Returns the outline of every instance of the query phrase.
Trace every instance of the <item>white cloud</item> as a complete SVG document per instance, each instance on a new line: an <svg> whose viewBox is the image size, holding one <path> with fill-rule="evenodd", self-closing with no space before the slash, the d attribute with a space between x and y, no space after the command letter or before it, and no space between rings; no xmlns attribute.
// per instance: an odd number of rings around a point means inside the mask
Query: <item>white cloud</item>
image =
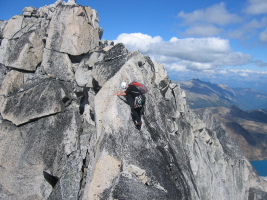
<svg viewBox="0 0 267 200"><path fill-rule="evenodd" d="M249 63L252 62L252 56L248 54L244 54L240 52L229 52L229 53L222 55L221 56L219 61L218 59L218 64L219 62L221 66L225 66L229 65L234 66L240 65L244 65Z"/></svg>
<svg viewBox="0 0 267 200"><path fill-rule="evenodd" d="M117 41L123 43L128 45L126 46L130 49L133 49L137 47L138 47L139 50L143 52L148 52L150 49L152 44L155 43L159 43L163 40L162 39L160 36L152 37L146 34L139 33L125 34L123 33L118 36Z"/></svg>
<svg viewBox="0 0 267 200"><path fill-rule="evenodd" d="M255 60L254 62L257 66L262 67L266 67L267 65L267 63L265 63L259 60Z"/></svg>
<svg viewBox="0 0 267 200"><path fill-rule="evenodd" d="M193 38L179 39L174 37L169 41L163 41L156 43L151 44L151 49L145 53L153 55L164 55L168 57L176 58L177 59L203 63L213 62L218 56L223 55L230 51L229 41L218 38Z"/></svg>
<svg viewBox="0 0 267 200"><path fill-rule="evenodd" d="M141 53L149 55L150 57L158 62L165 64L169 69L175 70L175 66L178 71L181 70L208 71L207 70L211 71L221 69L226 66L236 66L251 63L252 61L252 56L248 54L244 54L239 52L234 52L232 51L228 40L220 38L210 37L212 38L190 38L180 39L176 37L171 38L170 41L163 41L161 37L157 36L156 37L152 37L148 35L140 33L134 33L130 34L121 34L114 43L123 42L129 51L139 50Z"/></svg>
<svg viewBox="0 0 267 200"><path fill-rule="evenodd" d="M246 73L240 73L239 75L243 77L247 77L250 76Z"/></svg>
<svg viewBox="0 0 267 200"><path fill-rule="evenodd" d="M229 73L233 73L244 74L254 74L263 75L267 75L267 71L260 71L248 70L236 69L233 69L229 70Z"/></svg>
<svg viewBox="0 0 267 200"><path fill-rule="evenodd" d="M184 31L183 35L188 36L192 36L192 35L196 36L205 37L213 36L217 35L222 32L222 29L216 27L211 25L201 25L197 26L194 26L189 28Z"/></svg>
<svg viewBox="0 0 267 200"><path fill-rule="evenodd" d="M229 12L226 7L226 4L223 2L203 9L195 10L191 12L187 12L181 11L177 15L182 21L180 25L184 30L178 32L183 36L190 37L188 36L199 37L209 37L222 36L231 38L241 40L242 44L250 45L254 46L265 42L265 32L262 32L259 37L260 31L267 26L267 0L247 0L246 7L242 10L246 12L233 13Z"/></svg>
<svg viewBox="0 0 267 200"><path fill-rule="evenodd" d="M235 39L239 39L243 40L243 42L247 40L247 42L252 40L251 39L255 40L255 39L259 33L259 31L263 28L267 26L267 17L261 17L263 18L254 19L256 18L250 19L251 20L244 24L240 24L240 26L232 30L224 30L224 35L230 38ZM263 41L258 40L261 42Z"/></svg>
<svg viewBox="0 0 267 200"><path fill-rule="evenodd" d="M241 29L234 29L236 30L231 30L224 34L228 37L234 39L243 39L247 32Z"/></svg>
<svg viewBox="0 0 267 200"><path fill-rule="evenodd" d="M267 18L265 17L264 17L260 19L253 19L249 22L245 24L245 25L241 28L246 30L251 29L256 29L264 27L267 25Z"/></svg>
<svg viewBox="0 0 267 200"><path fill-rule="evenodd" d="M184 65L174 64L176 63L168 65L165 66L168 71L185 72L189 71Z"/></svg>
<svg viewBox="0 0 267 200"><path fill-rule="evenodd" d="M226 70L220 70L219 69L218 74L227 74L229 72Z"/></svg>
<svg viewBox="0 0 267 200"><path fill-rule="evenodd" d="M267 14L267 1L265 0L249 0L249 1L245 9L245 12L248 14L256 15L261 14Z"/></svg>
<svg viewBox="0 0 267 200"><path fill-rule="evenodd" d="M261 32L259 36L259 40L262 42L267 43L267 28L262 32Z"/></svg>
<svg viewBox="0 0 267 200"><path fill-rule="evenodd" d="M196 62L184 61L181 63L185 66L186 66L187 69L195 71L204 71L208 70L210 71L214 70L215 67L210 63L204 63Z"/></svg>
<svg viewBox="0 0 267 200"><path fill-rule="evenodd" d="M226 9L224 3L220 3L212 6L205 9L196 10L190 13L186 13L183 11L181 11L178 15L178 17L183 18L187 24L192 24L196 22L201 22L210 23L218 25L224 25L239 22L241 19L238 15L229 13Z"/></svg>

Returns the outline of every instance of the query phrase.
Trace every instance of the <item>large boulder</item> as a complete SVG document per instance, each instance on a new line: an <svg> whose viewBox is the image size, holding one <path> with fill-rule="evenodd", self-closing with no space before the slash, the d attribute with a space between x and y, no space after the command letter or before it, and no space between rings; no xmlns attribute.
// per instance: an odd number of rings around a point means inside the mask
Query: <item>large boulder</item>
<svg viewBox="0 0 267 200"><path fill-rule="evenodd" d="M40 64L42 60L44 44L42 40L43 38L44 37L37 32L33 31L30 32L24 34L24 35L17 39L11 40L6 41L8 42L3 43L3 45L5 49L1 51L2 55L1 54L2 58L1 62L6 66L18 69L30 71L35 71L38 64Z"/></svg>
<svg viewBox="0 0 267 200"><path fill-rule="evenodd" d="M76 176L79 176L79 170L83 161L79 160L79 164L76 165L72 158L75 154L74 148L76 151L79 144L79 131L80 123L77 117L78 112L65 112L50 117L42 118L36 121L20 127L16 127L9 122L5 121L0 124L0 158L1 162L0 173L0 189L1 187L0 197L5 200L22 199L20 200L32 199L41 200L49 198L54 187L58 182L59 178L61 178L60 182L69 187L64 188L65 194L77 196L77 190L73 188L79 188L80 183L80 179L75 183L74 181ZM73 138L69 137L68 132L72 132ZM64 177L67 177L66 181Z"/></svg>
<svg viewBox="0 0 267 200"><path fill-rule="evenodd" d="M94 80L92 69L96 66L98 62L102 62L105 55L103 52L99 51L96 51L89 54L88 54L84 57L76 68L75 71L75 79L78 85L82 87L88 87L92 88L94 87L95 79Z"/></svg>
<svg viewBox="0 0 267 200"><path fill-rule="evenodd" d="M95 10L88 7L84 7L77 5L59 5L60 8L57 9L51 20L48 32L48 36L46 46L47 49L73 55L79 55L87 53L91 50L95 49L99 44L99 29L100 31L98 15Z"/></svg>
<svg viewBox="0 0 267 200"><path fill-rule="evenodd" d="M58 6L63 5L65 5L65 2L61 0L57 0L55 3L41 7L37 9L37 13L36 15L41 18L45 18L46 19L51 20L53 16L56 12ZM32 16L32 13L31 14Z"/></svg>
<svg viewBox="0 0 267 200"><path fill-rule="evenodd" d="M15 125L19 125L24 124L35 119L55 114L63 111L66 104L67 104L71 101L72 97L70 96L72 88L71 83L63 83L58 81L50 80L44 80L35 85L30 88L12 94L4 98L2 102L1 113L3 118L8 120L15 124Z"/></svg>
<svg viewBox="0 0 267 200"><path fill-rule="evenodd" d="M128 55L128 51L122 43L119 43L113 47L108 51L105 54L102 61L100 62L95 63L95 64L92 70L92 74L94 78L100 86L104 86L102 85L109 79L115 75L118 70L122 67L127 60L130 55L129 53Z"/></svg>
<svg viewBox="0 0 267 200"><path fill-rule="evenodd" d="M76 70L75 75L75 79L78 85L82 87L89 87L93 88L93 79L91 70L90 70L86 67L80 67Z"/></svg>
<svg viewBox="0 0 267 200"><path fill-rule="evenodd" d="M30 17L35 16L35 17L39 16L35 14L37 14L37 10L33 7L31 6L29 7L25 7L23 10L23 16L26 17Z"/></svg>
<svg viewBox="0 0 267 200"><path fill-rule="evenodd" d="M19 15L17 15L13 17L9 20L8 21L7 25L6 25L4 30L3 33L3 37L7 39L13 39L15 37L18 32L20 32L23 22L24 17Z"/></svg>
<svg viewBox="0 0 267 200"><path fill-rule="evenodd" d="M44 40L46 32L45 30L48 24L47 20L43 19L31 18L25 18L22 16L16 16L9 20L5 27L3 31L3 39L1 43L0 52L0 63L6 66L22 70L31 71L35 71L37 66L41 63L43 55L43 50L45 45Z"/></svg>
<svg viewBox="0 0 267 200"><path fill-rule="evenodd" d="M64 53L56 52L58 51L53 51L46 49L44 49L43 59L42 64L45 73L48 74L53 77L62 80L68 81L72 81L74 78L73 66L71 61L68 55Z"/></svg>

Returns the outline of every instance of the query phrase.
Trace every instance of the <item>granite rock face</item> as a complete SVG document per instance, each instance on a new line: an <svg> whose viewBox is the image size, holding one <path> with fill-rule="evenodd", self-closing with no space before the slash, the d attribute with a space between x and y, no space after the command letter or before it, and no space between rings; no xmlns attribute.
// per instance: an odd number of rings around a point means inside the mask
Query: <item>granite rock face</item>
<svg viewBox="0 0 267 200"><path fill-rule="evenodd" d="M0 25L3 38L0 48L0 85L0 198L8 200L19 199L48 199L53 200L82 199L223 199L260 199L267 194L267 183L255 173L248 161L242 155L219 121L207 112L196 114L187 106L184 93L179 85L171 83L164 66L137 52L129 52L122 43L114 45L110 42L100 41L102 29L99 27L97 13L89 7L82 7L74 1L63 2L59 0L54 4L36 9L32 7L25 8L22 15L17 16ZM149 90L146 94L146 103L142 119L143 123L140 130L134 126L130 109L124 97L119 97L114 95L120 88L120 81L130 82L135 80L145 83ZM29 56L27 48L31 48L37 57ZM18 53L16 58L10 50L12 47ZM11 24L21 24L20 28L11 26Z"/></svg>
<svg viewBox="0 0 267 200"><path fill-rule="evenodd" d="M93 49L97 47L99 43L99 26L98 22L99 20L96 11L89 7L85 7L72 5L61 6L61 9L56 9L55 13L50 22L46 44L47 49L72 55L80 55L86 53Z"/></svg>

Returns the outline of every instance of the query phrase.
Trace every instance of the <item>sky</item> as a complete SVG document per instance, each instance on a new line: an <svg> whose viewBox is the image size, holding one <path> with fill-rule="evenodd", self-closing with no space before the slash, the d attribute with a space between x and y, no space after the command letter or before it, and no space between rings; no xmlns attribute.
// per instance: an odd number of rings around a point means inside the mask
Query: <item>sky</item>
<svg viewBox="0 0 267 200"><path fill-rule="evenodd" d="M251 88L267 92L267 18L267 0L226 0L222 1L212 0L163 0L76 0L77 3L84 6L89 6L97 11L100 19L100 26L104 29L104 33L101 39L112 40L116 43L122 42L129 51L138 51L156 61L163 64L168 73L170 79L180 81L187 80L195 78L217 84L223 84L233 87L244 87ZM56 0L13 0L7 1L1 0L0 5L0 20L7 20L11 18L15 15L21 15L24 7L31 6L37 8L54 3Z"/></svg>

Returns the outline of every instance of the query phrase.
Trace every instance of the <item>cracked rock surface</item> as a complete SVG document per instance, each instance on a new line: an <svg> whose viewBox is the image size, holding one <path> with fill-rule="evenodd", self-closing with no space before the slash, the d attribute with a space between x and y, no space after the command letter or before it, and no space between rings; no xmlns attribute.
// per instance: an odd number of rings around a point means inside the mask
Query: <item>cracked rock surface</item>
<svg viewBox="0 0 267 200"><path fill-rule="evenodd" d="M267 183L252 168L248 160L244 157L220 122L207 112L196 114L187 106L184 92L179 85L171 83L163 65L155 62L138 52L129 52L122 43L114 45L111 41L100 41L103 31L99 24L97 12L91 8L78 5L75 0L66 2L59 0L53 4L39 8L28 7L23 10L23 15L16 16L6 22L0 22L0 34L1 38L0 57L0 199L10 200L19 199L79 200L114 199L162 199L203 199L233 199L237 200L252 199L265 199L267 195ZM149 90L146 94L146 103L142 119L143 123L140 130L134 126L130 109L124 97L112 95L121 90L120 85L121 81L139 81L145 84Z"/></svg>

